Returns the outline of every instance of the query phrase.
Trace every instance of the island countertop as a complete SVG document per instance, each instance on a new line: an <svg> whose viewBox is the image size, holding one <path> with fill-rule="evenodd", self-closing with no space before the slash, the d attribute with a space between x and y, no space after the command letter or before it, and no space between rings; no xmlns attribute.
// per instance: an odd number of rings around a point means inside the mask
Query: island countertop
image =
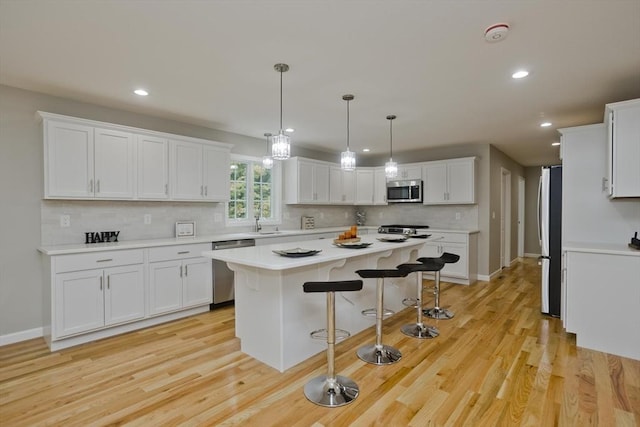
<svg viewBox="0 0 640 427"><path fill-rule="evenodd" d="M409 238L401 242L387 242L378 240L393 238L398 236L386 234L362 236L360 243L372 243L370 247L357 249L337 247L331 239L323 239L297 242L279 243L262 246L258 246L203 252L202 256L239 265L277 271L309 266L316 264L377 253L395 249L415 246L419 247L430 239L428 238ZM322 251L314 255L301 257L286 257L272 252L276 250L288 250L296 248Z"/></svg>

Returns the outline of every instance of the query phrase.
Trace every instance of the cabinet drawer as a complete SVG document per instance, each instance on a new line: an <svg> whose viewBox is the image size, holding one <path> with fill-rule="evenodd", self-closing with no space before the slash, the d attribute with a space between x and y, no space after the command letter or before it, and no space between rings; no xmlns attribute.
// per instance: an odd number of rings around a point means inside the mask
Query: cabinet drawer
<svg viewBox="0 0 640 427"><path fill-rule="evenodd" d="M166 246L150 248L148 253L149 257L149 262L172 260L201 257L201 252L212 250L212 243L202 243L200 244L192 244L182 245Z"/></svg>
<svg viewBox="0 0 640 427"><path fill-rule="evenodd" d="M85 270L123 265L139 264L143 263L143 249L135 249L131 250L109 251L55 256L55 273Z"/></svg>
<svg viewBox="0 0 640 427"><path fill-rule="evenodd" d="M427 242L442 242L463 243L467 243L467 235L460 233L449 233L429 232L427 229L427 234L431 235L427 240Z"/></svg>

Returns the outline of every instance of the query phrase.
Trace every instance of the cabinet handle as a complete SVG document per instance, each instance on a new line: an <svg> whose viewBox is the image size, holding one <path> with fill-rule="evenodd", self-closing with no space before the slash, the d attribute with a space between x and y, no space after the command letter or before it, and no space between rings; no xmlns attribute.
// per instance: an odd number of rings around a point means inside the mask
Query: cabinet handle
<svg viewBox="0 0 640 427"><path fill-rule="evenodd" d="M92 193L93 193L93 179L90 179L89 184L89 192Z"/></svg>
<svg viewBox="0 0 640 427"><path fill-rule="evenodd" d="M99 193L100 191L100 180L98 179L96 183L96 193Z"/></svg>
<svg viewBox="0 0 640 427"><path fill-rule="evenodd" d="M201 189L200 193L202 197L204 194L204 187L205 186L201 185Z"/></svg>
<svg viewBox="0 0 640 427"><path fill-rule="evenodd" d="M107 278L107 289L110 289L110 275L108 275Z"/></svg>
<svg viewBox="0 0 640 427"><path fill-rule="evenodd" d="M168 195L168 184L165 184L165 195Z"/></svg>
<svg viewBox="0 0 640 427"><path fill-rule="evenodd" d="M204 195L207 196L208 196L208 186L205 186L204 189Z"/></svg>
<svg viewBox="0 0 640 427"><path fill-rule="evenodd" d="M188 265L185 265L184 269L185 273L186 274L184 274L186 278L188 275Z"/></svg>
<svg viewBox="0 0 640 427"><path fill-rule="evenodd" d="M183 275L183 268L184 267L180 266L180 276L182 279Z"/></svg>
<svg viewBox="0 0 640 427"><path fill-rule="evenodd" d="M179 251L178 253L179 255L188 254L191 252L189 251Z"/></svg>
<svg viewBox="0 0 640 427"><path fill-rule="evenodd" d="M103 288L103 278L101 275L99 279L99 284L100 284L99 288L102 292Z"/></svg>
<svg viewBox="0 0 640 427"><path fill-rule="evenodd" d="M97 263L104 262L109 262L114 260L112 259L100 259L96 261Z"/></svg>

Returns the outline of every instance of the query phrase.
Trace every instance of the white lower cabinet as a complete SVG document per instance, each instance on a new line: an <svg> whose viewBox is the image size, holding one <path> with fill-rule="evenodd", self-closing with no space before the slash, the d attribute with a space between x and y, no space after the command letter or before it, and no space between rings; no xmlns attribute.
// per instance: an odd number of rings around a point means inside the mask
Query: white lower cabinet
<svg viewBox="0 0 640 427"><path fill-rule="evenodd" d="M55 303L53 305L53 336L58 338L144 318L145 312L144 271L142 261L142 251L133 251L140 252L139 257L132 258L132 262L141 261L136 264L103 268L94 268L101 263L114 265L123 262L123 257L112 257L110 253L101 253L99 257L91 254L96 260L82 259L70 263L62 262L58 264L60 273L55 274L53 294ZM79 271L67 271L70 267Z"/></svg>
<svg viewBox="0 0 640 427"><path fill-rule="evenodd" d="M477 233L457 233L433 232L419 253L419 257L440 257L444 252L456 254L460 256L459 262L446 264L441 271L441 279L463 284L472 284L477 278ZM433 276L425 274L428 278Z"/></svg>
<svg viewBox="0 0 640 427"><path fill-rule="evenodd" d="M201 253L211 249L211 244L194 244L149 248L149 307L150 315L156 315L200 305L212 303L212 264L210 259L201 257Z"/></svg>

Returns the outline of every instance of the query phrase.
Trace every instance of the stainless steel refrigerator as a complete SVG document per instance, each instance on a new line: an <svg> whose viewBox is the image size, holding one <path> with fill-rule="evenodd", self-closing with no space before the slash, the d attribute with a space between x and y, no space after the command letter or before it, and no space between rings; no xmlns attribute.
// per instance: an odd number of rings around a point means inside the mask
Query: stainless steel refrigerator
<svg viewBox="0 0 640 427"><path fill-rule="evenodd" d="M542 267L541 274L541 312L556 317L560 317L561 309L562 262L562 167L558 166L542 167L538 195L538 235L541 247L540 263Z"/></svg>

